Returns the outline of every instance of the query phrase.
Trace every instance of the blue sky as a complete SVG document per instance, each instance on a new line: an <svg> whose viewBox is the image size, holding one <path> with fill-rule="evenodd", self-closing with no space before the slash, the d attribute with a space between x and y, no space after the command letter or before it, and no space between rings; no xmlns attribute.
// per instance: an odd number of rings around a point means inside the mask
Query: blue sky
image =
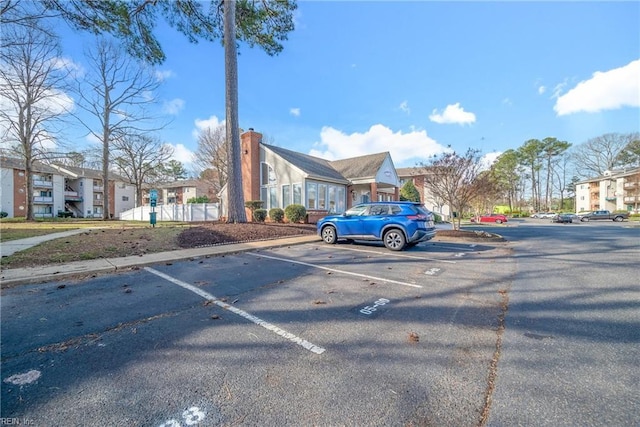
<svg viewBox="0 0 640 427"><path fill-rule="evenodd" d="M296 26L280 55L271 57L259 49L241 45L239 60L239 125L263 133L268 143L329 159L337 159L389 150L396 167L410 167L450 147L460 153L475 147L491 158L532 138L555 137L576 144L609 132L627 133L640 131L640 2L489 2L301 1L295 15ZM168 59L157 69L164 77L157 107L171 122L158 136L175 147L175 158L189 166L191 153L197 149L197 129L224 122L224 50L219 43L202 42L191 45L181 33L162 25L160 39ZM82 64L81 44L92 40L87 33L67 39L65 55Z"/></svg>

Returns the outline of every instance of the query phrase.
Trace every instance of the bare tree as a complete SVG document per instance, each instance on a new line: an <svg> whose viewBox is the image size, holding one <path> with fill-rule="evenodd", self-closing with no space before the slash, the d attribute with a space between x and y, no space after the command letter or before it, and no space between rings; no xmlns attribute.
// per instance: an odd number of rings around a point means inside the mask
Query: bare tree
<svg viewBox="0 0 640 427"><path fill-rule="evenodd" d="M224 123L212 129L210 128L203 129L198 136L198 146L195 158L195 162L200 171L200 176L208 182L212 187L214 192L218 193L227 181L228 173L228 145L226 137L226 132Z"/></svg>
<svg viewBox="0 0 640 427"><path fill-rule="evenodd" d="M8 47L25 43L25 39L5 36L6 28L11 27L20 31L38 31L55 38L56 36L55 32L50 28L42 25L43 19L55 16L55 12L46 10L44 6L41 2L33 1L9 0L0 0L0 26L3 30L3 35L0 39L0 49L4 49Z"/></svg>
<svg viewBox="0 0 640 427"><path fill-rule="evenodd" d="M490 174L483 170L483 163L478 150L468 149L464 156L453 152L445 153L431 160L429 164L421 164L425 172L429 174L430 179L425 184L429 192L449 206L453 211L458 213L457 217L452 221L453 229L459 229L462 212L470 206L474 200L488 192L494 193L494 186Z"/></svg>
<svg viewBox="0 0 640 427"><path fill-rule="evenodd" d="M91 73L83 79L78 89L78 104L81 109L89 113L89 118L77 116L79 120L96 139L100 141L102 148L102 171L104 198L103 219L110 219L108 182L110 159L110 147L113 141L120 139L125 141L134 135L159 129L151 127L150 122L153 118L147 110L147 106L153 104L153 95L160 84L149 67L129 57L124 50L111 41L104 38L99 38L94 49L87 53Z"/></svg>
<svg viewBox="0 0 640 427"><path fill-rule="evenodd" d="M135 185L136 189L136 206L142 205L143 184L150 183L156 172L166 162L170 159L173 154L173 149L170 145L162 143L159 140L146 135L128 135L113 141L113 147L117 153L114 156L113 162L119 172Z"/></svg>
<svg viewBox="0 0 640 427"><path fill-rule="evenodd" d="M58 40L47 31L43 31L32 26L14 25L3 25L3 39L20 41L6 43L0 51L0 142L4 151L23 158L27 182L27 193L26 220L34 220L33 193L33 165L35 161L44 159L47 152L60 145L56 138L60 131L59 125L61 117L67 113L73 101L61 91L65 86L65 80L68 74L57 60L60 54Z"/></svg>
<svg viewBox="0 0 640 427"><path fill-rule="evenodd" d="M576 146L572 152L572 157L575 164L577 173L580 177L585 178L602 175L605 171L613 169L620 164L620 154L630 143L638 138L638 132L626 134L612 133L605 134L588 140Z"/></svg>
<svg viewBox="0 0 640 427"><path fill-rule="evenodd" d="M626 137L629 141L623 149L618 156L616 160L618 164L622 167L629 167L633 168L640 167L640 133L636 132L630 134Z"/></svg>

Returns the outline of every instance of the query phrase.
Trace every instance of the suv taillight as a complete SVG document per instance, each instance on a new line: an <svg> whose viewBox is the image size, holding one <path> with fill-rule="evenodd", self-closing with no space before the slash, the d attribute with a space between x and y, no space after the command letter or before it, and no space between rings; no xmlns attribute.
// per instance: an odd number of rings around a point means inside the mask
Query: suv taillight
<svg viewBox="0 0 640 427"><path fill-rule="evenodd" d="M411 220L419 220L426 221L427 217L426 215L422 214L418 214L416 215L408 215L407 218Z"/></svg>

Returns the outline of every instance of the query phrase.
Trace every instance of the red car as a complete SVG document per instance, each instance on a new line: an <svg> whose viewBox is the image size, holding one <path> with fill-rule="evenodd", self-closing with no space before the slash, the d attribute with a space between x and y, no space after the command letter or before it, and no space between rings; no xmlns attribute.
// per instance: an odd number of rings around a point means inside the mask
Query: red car
<svg viewBox="0 0 640 427"><path fill-rule="evenodd" d="M505 215L501 214L485 214L487 215L482 215L477 217L471 218L472 223L473 222L493 222L498 224L505 223L507 222L507 218Z"/></svg>

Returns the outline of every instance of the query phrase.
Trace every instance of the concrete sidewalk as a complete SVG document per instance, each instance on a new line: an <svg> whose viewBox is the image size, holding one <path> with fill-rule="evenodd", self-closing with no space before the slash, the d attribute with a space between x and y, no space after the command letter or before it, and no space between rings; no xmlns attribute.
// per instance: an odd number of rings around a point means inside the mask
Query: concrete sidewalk
<svg viewBox="0 0 640 427"><path fill-rule="evenodd" d="M112 273L134 267L208 256L215 256L228 253L235 253L273 247L279 247L312 242L320 242L320 237L315 235L300 236L270 240L187 249L155 253L138 256L99 259L44 266L40 267L21 268L2 270L0 277L0 281L3 287L27 283L35 283L54 280L95 273ZM12 244L10 249L30 247L40 242L70 235L66 232L47 235L52 237L42 236L28 247L25 242ZM5 243L2 243L2 254L5 255ZM30 238L22 240L30 240L39 238ZM76 233L88 231L85 229Z"/></svg>
<svg viewBox="0 0 640 427"><path fill-rule="evenodd" d="M89 232L95 229L84 228L79 229L75 229L61 232L53 233L22 239L11 240L0 243L0 256L8 256L12 255L16 252L27 249L47 241L66 237L85 232Z"/></svg>

